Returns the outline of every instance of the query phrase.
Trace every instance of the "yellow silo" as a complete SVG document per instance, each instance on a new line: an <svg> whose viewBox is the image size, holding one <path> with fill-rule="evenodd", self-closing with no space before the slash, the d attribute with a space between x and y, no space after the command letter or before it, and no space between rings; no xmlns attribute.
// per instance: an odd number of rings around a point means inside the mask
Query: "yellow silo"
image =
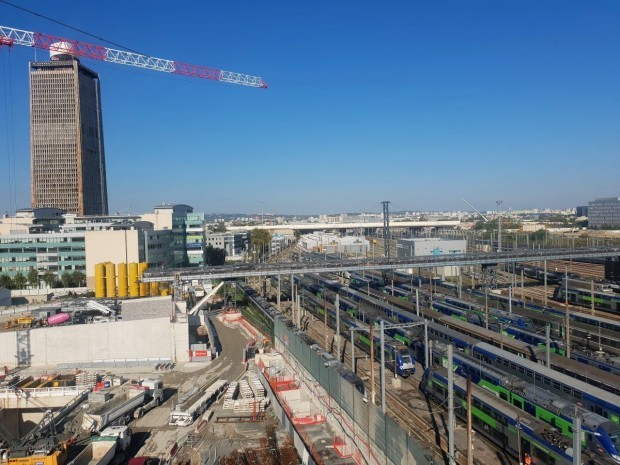
<svg viewBox="0 0 620 465"><path fill-rule="evenodd" d="M149 292L149 284L147 283L140 282L139 289L140 297L147 297ZM148 264L145 262L140 262L139 265L139 277L141 281L143 273L148 267Z"/></svg>
<svg viewBox="0 0 620 465"><path fill-rule="evenodd" d="M128 279L129 289L129 297L138 297L139 295L138 267L138 263L132 262L134 263L129 263L128 267L129 273Z"/></svg>
<svg viewBox="0 0 620 465"><path fill-rule="evenodd" d="M118 264L118 298L124 298L128 297L128 269L127 264L123 262Z"/></svg>
<svg viewBox="0 0 620 465"><path fill-rule="evenodd" d="M95 266L95 298L104 298L106 293L105 272L105 263L97 263Z"/></svg>
<svg viewBox="0 0 620 465"><path fill-rule="evenodd" d="M106 298L112 298L116 297L116 279L115 264L111 262L107 262L105 265L106 269Z"/></svg>
<svg viewBox="0 0 620 465"><path fill-rule="evenodd" d="M152 297L159 296L159 283L155 282L151 282L153 283L150 283L150 296Z"/></svg>

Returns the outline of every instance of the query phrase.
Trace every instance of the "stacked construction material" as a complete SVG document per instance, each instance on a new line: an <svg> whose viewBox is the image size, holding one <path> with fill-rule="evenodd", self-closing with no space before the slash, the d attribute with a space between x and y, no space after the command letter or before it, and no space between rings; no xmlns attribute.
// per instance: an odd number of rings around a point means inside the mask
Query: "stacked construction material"
<svg viewBox="0 0 620 465"><path fill-rule="evenodd" d="M254 394L247 380L243 379L239 381L240 394L243 399L247 399L254 398Z"/></svg>
<svg viewBox="0 0 620 465"><path fill-rule="evenodd" d="M96 372L85 372L83 371L78 373L75 377L75 381L76 385L81 386L95 386L97 382L98 377Z"/></svg>
<svg viewBox="0 0 620 465"><path fill-rule="evenodd" d="M249 376L250 380L250 386L253 392L254 397L258 399L263 399L265 396L265 389L262 384L256 376L254 373Z"/></svg>
<svg viewBox="0 0 620 465"><path fill-rule="evenodd" d="M239 388L239 384L236 382L231 382L228 387L224 395L223 409L229 409L229 410L234 408L234 401L238 394Z"/></svg>

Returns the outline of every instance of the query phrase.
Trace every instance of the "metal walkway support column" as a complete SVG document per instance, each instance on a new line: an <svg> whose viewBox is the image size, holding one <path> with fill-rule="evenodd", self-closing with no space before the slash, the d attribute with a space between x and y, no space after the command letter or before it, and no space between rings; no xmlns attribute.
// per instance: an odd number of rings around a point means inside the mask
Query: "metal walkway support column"
<svg viewBox="0 0 620 465"><path fill-rule="evenodd" d="M455 457L454 418L454 402L453 369L453 347L450 343L448 346L448 359L447 363L448 375L448 432L449 447L448 454L449 465L456 465Z"/></svg>
<svg viewBox="0 0 620 465"><path fill-rule="evenodd" d="M281 311L281 275L278 275L278 285L277 304L277 308L280 313Z"/></svg>
<svg viewBox="0 0 620 465"><path fill-rule="evenodd" d="M390 259L390 237L389 214L389 205L390 201L382 201L383 207L383 215L384 225L383 230L384 250L384 254L385 258Z"/></svg>
<svg viewBox="0 0 620 465"><path fill-rule="evenodd" d="M336 294L335 301L336 324L336 332L335 336L337 341L337 350L338 360L340 360L341 356L340 352L341 348L340 335L340 319L339 300L339 296L340 295Z"/></svg>
<svg viewBox="0 0 620 465"><path fill-rule="evenodd" d="M385 385L385 363L384 340L384 322L382 318L380 321L380 351L381 349L380 358L381 365L380 370L381 392L381 409L383 414L387 413L386 412Z"/></svg>
<svg viewBox="0 0 620 465"><path fill-rule="evenodd" d="M581 456L581 435L582 437L581 428L581 419L579 415L578 408L576 405L575 409L573 421L573 465L582 465Z"/></svg>

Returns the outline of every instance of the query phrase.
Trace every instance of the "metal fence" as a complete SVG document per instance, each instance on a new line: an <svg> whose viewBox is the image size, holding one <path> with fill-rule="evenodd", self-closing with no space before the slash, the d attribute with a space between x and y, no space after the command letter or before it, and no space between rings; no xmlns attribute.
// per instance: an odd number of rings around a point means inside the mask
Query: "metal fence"
<svg viewBox="0 0 620 465"><path fill-rule="evenodd" d="M433 464L428 451L423 448L404 430L392 419L382 413L380 408L364 400L362 394L333 367L326 367L322 356L311 348L298 329L289 327L284 321L276 319L275 324L276 345L281 345L304 370L298 370L296 374L312 389L318 383L322 389L316 388L317 399L326 394L323 404L327 402L330 408L327 415L332 417L331 426L335 425L346 441L355 444L359 449L364 451L364 455L358 458L364 462L371 464L388 462L396 465Z"/></svg>

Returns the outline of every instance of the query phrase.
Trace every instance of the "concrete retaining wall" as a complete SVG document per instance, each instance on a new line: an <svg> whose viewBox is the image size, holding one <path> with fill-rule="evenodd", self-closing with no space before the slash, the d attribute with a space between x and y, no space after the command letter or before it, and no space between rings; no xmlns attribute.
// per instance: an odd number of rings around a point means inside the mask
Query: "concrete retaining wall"
<svg viewBox="0 0 620 465"><path fill-rule="evenodd" d="M23 364L34 366L45 366L106 360L143 359L148 358L177 360L177 355L182 358L188 347L187 326L171 325L167 317L147 320L121 321L112 323L76 325L15 331L0 333L0 365L14 366L18 359ZM185 347L183 352L178 346ZM175 340L180 338L183 342Z"/></svg>

